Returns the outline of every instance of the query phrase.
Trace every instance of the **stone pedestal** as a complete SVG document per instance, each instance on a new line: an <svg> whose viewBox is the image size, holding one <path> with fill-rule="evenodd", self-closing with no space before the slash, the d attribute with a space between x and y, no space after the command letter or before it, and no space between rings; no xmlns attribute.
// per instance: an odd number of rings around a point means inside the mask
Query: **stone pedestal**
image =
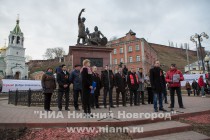
<svg viewBox="0 0 210 140"><path fill-rule="evenodd" d="M103 68L108 64L109 66L111 59L110 61L111 57L110 53L112 52L113 48L108 48L104 46L105 47L93 46L78 45L76 46L70 46L69 48L69 52L72 58L72 65L74 68L74 65L79 64L83 65L82 63L84 59L89 59L91 62L91 66L95 66L94 65L98 67L98 73L101 73L102 68Z"/></svg>

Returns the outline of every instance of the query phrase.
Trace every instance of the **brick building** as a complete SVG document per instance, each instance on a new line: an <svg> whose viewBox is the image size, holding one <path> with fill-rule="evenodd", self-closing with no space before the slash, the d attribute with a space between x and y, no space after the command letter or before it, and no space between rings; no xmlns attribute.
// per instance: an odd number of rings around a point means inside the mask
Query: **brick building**
<svg viewBox="0 0 210 140"><path fill-rule="evenodd" d="M132 66L136 68L137 71L139 68L143 68L144 75L145 74L147 74L155 60L157 60L157 53L144 38L137 38L135 33L131 30L125 36L115 40L109 41L110 42L106 45L109 47L115 48L111 54L111 60L113 60L109 63L115 68L122 62L124 66L125 64L129 70L131 66Z"/></svg>

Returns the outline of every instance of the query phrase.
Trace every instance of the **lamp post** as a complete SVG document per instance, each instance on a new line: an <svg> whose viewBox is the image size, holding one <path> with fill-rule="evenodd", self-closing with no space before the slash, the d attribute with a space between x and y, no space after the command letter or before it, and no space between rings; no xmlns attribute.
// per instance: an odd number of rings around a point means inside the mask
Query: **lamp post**
<svg viewBox="0 0 210 140"><path fill-rule="evenodd" d="M196 33L196 34L191 36L190 39L192 42L196 43L196 40L194 39L198 39L198 41L200 52L200 57L198 58L201 58L202 65L203 71L204 74L205 72L205 68L203 60L204 59L203 56L203 52L201 46L201 41L203 41L203 40L202 36L206 38L207 39L210 37L204 32L200 34L200 35Z"/></svg>

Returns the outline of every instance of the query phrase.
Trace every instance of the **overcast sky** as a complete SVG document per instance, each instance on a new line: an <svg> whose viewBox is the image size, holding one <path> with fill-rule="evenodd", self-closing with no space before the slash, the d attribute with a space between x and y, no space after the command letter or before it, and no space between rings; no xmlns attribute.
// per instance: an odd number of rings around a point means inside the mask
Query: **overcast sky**
<svg viewBox="0 0 210 140"><path fill-rule="evenodd" d="M82 16L86 18L85 26L89 28L90 32L93 32L94 26L98 26L100 31L109 39L114 36L118 37L122 37L131 29L135 32L137 37L144 38L148 41L154 43L168 45L170 40L175 44L186 43L190 43L190 48L195 49L195 45L189 41L190 36L199 33L205 32L210 36L210 0L0 0L0 46L4 46L5 39L8 39L9 32L15 28L17 15L18 13L20 16L20 26L25 38L24 46L26 49L26 55L30 55L34 59L43 59L43 55L46 49L46 48L63 47L68 54L69 45L75 45L76 43L78 32L77 18L79 13L82 8L85 8L85 12ZM210 39L204 39L202 45L208 50L210 50Z"/></svg>

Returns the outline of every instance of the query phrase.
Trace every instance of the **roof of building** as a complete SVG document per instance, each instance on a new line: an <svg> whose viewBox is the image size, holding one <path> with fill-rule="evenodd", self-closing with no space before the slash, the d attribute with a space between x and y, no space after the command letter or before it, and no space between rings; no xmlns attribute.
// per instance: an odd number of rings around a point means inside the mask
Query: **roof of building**
<svg viewBox="0 0 210 140"><path fill-rule="evenodd" d="M12 32L12 33L17 34L22 34L22 32L19 25L19 17L16 21L16 25Z"/></svg>

